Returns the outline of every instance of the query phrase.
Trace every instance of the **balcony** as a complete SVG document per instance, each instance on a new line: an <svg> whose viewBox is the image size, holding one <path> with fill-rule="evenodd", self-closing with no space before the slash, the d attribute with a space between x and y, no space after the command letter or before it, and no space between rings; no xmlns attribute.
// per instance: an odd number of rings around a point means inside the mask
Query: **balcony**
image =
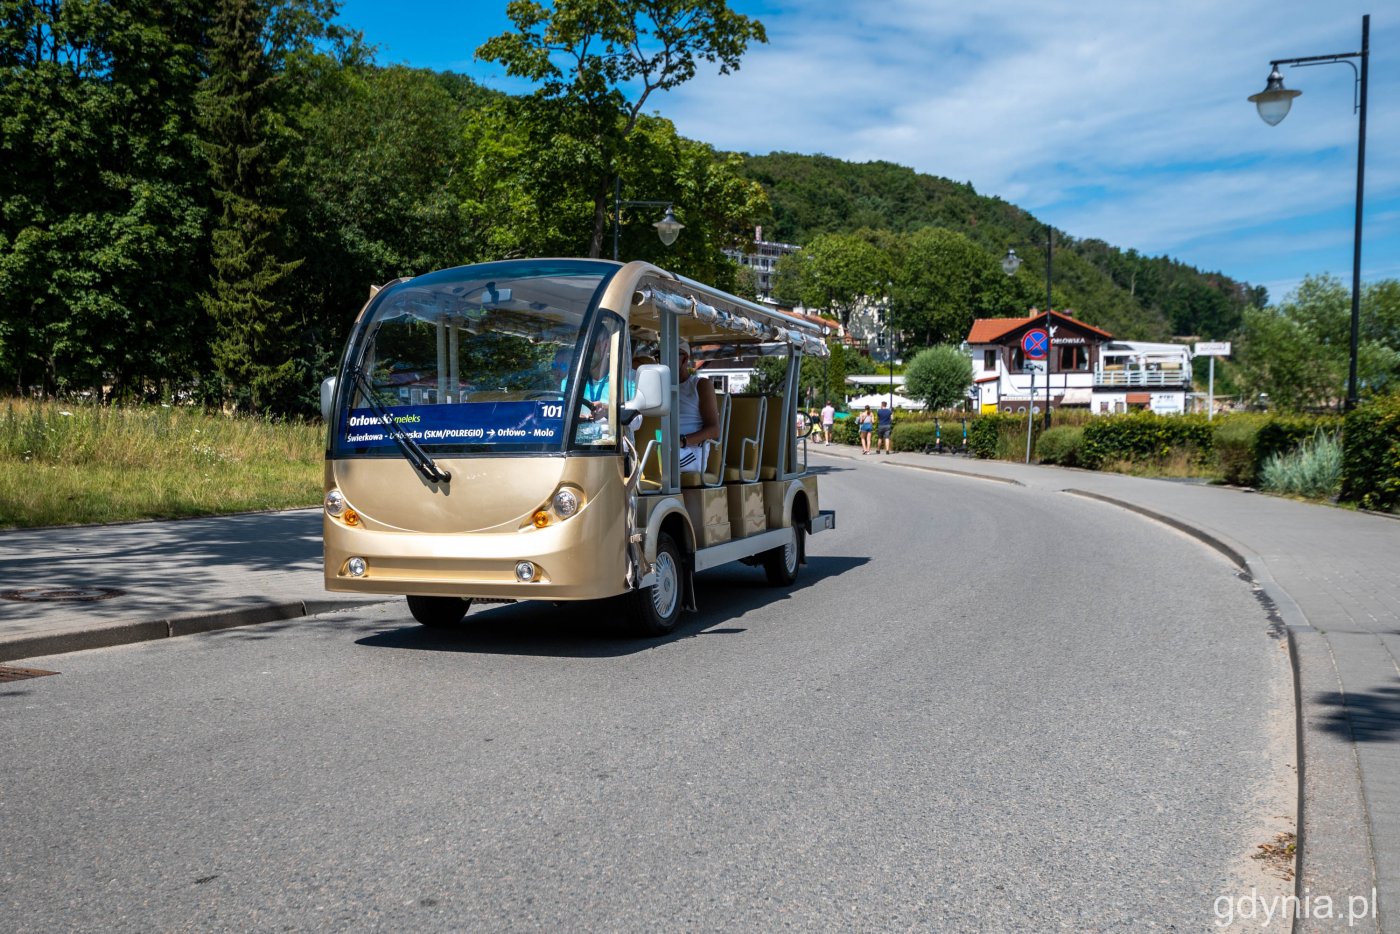
<svg viewBox="0 0 1400 934"><path fill-rule="evenodd" d="M1191 373L1189 367L1164 365L1159 367L1140 368L1117 365L1099 366L1094 370L1094 383L1097 388L1189 388L1191 381Z"/></svg>

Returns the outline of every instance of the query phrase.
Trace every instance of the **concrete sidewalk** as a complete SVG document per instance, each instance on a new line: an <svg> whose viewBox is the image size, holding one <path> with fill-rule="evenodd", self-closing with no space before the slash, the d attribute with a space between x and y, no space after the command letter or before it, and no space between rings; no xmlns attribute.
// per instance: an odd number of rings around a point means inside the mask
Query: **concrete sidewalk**
<svg viewBox="0 0 1400 934"><path fill-rule="evenodd" d="M890 470L931 470L966 480L1000 480L1051 495L1078 494L1173 525L1223 552L1254 580L1289 632L1298 681L1300 758L1299 895L1326 896L1345 906L1347 898L1379 895L1379 911L1352 928L1308 919L1295 929L1400 932L1400 605L1400 521L1231 489L1065 469L907 453L862 457L858 449L836 445L810 449L817 464L825 457L848 458ZM320 509L202 519L0 533L0 662L307 615L368 600L327 595L322 583Z"/></svg>
<svg viewBox="0 0 1400 934"><path fill-rule="evenodd" d="M313 509L175 521L0 532L0 662L298 617L371 600L328 594L324 589L321 565L321 509Z"/></svg>

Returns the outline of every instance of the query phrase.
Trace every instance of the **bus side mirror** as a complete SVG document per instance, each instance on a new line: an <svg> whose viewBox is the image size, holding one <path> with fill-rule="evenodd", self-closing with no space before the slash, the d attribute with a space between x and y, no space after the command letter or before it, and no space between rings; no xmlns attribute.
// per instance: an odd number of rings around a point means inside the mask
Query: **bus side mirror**
<svg viewBox="0 0 1400 934"><path fill-rule="evenodd" d="M335 395L336 377L328 377L320 384L320 403L321 413L324 421L329 422L331 417L331 411Z"/></svg>
<svg viewBox="0 0 1400 934"><path fill-rule="evenodd" d="M644 364L637 371L635 396L625 403L625 408L631 410L636 414L652 417L668 415L670 411L670 396L671 375L669 367L659 364Z"/></svg>

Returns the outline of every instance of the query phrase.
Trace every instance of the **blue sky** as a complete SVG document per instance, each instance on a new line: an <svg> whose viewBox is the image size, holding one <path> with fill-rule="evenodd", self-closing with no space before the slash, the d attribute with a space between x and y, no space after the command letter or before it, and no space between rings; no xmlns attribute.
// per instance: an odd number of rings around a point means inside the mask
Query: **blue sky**
<svg viewBox="0 0 1400 934"><path fill-rule="evenodd" d="M648 100L648 108L670 118L683 135L734 151L822 153L851 161L886 160L973 185L979 193L1002 197L1071 235L1177 259L1265 287L1279 301L1306 275L1329 273L1351 285L1358 121L1352 110L1354 74L1346 64L1284 69L1286 87L1304 91L1283 123L1269 128L1245 99L1263 88L1271 59L1359 51L1362 14L1371 11L1363 281L1400 277L1400 15L1370 0L1077 0L883 0L871 4L841 0L731 0L731 7L763 21L770 42L751 47L738 72L724 77L703 69L688 85ZM465 73L488 86L516 93L526 89L495 66L472 58L480 42L509 28L503 0L346 0L339 19L379 47L377 61Z"/></svg>

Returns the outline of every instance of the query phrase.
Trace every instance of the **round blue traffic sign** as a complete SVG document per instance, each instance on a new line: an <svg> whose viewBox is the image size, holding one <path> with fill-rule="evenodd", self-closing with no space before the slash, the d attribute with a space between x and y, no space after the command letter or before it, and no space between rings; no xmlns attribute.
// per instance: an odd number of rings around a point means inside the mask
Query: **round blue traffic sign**
<svg viewBox="0 0 1400 934"><path fill-rule="evenodd" d="M1026 357L1030 359L1042 359L1046 357L1048 352L1049 337L1046 331L1042 329L1034 329L1027 332L1022 338L1021 346Z"/></svg>

